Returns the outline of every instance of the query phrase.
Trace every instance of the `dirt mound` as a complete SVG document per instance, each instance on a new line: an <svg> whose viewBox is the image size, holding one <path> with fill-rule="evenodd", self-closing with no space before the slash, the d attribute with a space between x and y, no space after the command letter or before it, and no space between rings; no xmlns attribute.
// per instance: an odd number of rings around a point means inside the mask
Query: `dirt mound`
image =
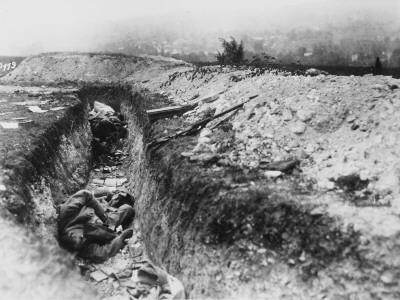
<svg viewBox="0 0 400 300"><path fill-rule="evenodd" d="M137 72L144 70L148 73L154 66L159 70L165 68L170 68L186 64L181 61L160 57L148 56L136 57L119 54L103 54L89 53L85 54L79 53L46 53L26 58L14 71L8 74L1 79L4 82L45 82L53 84L64 83L69 81L74 83L93 82L113 82L120 81Z"/></svg>

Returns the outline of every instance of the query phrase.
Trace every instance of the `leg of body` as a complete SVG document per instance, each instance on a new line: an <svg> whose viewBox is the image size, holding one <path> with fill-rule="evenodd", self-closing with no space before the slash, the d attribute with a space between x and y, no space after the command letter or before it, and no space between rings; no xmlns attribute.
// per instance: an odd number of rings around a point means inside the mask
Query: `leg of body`
<svg viewBox="0 0 400 300"><path fill-rule="evenodd" d="M115 228L116 228L121 225L123 229L126 229L130 224L132 222L135 215L135 212L132 206L125 204L120 206L116 212L110 213L108 215L111 220L114 225L115 223Z"/></svg>

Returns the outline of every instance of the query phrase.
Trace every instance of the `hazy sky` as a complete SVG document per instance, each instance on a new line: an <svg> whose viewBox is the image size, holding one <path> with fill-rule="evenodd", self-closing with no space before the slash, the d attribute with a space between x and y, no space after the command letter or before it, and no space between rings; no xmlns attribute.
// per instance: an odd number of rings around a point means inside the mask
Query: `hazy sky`
<svg viewBox="0 0 400 300"><path fill-rule="evenodd" d="M126 24L126 28L133 31L134 22L139 20L142 25L148 22L153 25L162 22L170 21L175 23L186 22L190 24L182 24L183 29L190 27L199 30L209 31L243 29L253 30L268 26L292 27L296 28L300 26L322 26L328 22L335 23L351 18L383 16L383 20L391 20L396 23L400 16L400 0L245 0L106 0L0 0L0 55L26 55L32 52L84 50L91 50L91 46L101 38L106 39L117 23L121 29L121 24Z"/></svg>

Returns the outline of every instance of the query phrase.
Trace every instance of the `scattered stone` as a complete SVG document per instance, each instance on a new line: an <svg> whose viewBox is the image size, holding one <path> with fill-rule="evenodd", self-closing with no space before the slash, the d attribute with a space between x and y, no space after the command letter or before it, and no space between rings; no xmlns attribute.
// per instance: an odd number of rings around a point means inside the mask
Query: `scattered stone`
<svg viewBox="0 0 400 300"><path fill-rule="evenodd" d="M347 117L346 121L349 123L351 123L355 121L356 119L357 118L353 115L351 115Z"/></svg>
<svg viewBox="0 0 400 300"><path fill-rule="evenodd" d="M289 259L288 262L290 265L295 265L296 263L294 259Z"/></svg>
<svg viewBox="0 0 400 300"><path fill-rule="evenodd" d="M99 270L96 271L91 273L90 276L93 279L97 282L100 282L108 278L108 276L106 274Z"/></svg>
<svg viewBox="0 0 400 300"><path fill-rule="evenodd" d="M311 120L315 113L314 112L314 111L307 109L299 109L296 114L299 119L304 122Z"/></svg>
<svg viewBox="0 0 400 300"><path fill-rule="evenodd" d="M110 187L115 187L120 186L127 181L127 178L106 178L105 182L104 180L104 185Z"/></svg>
<svg viewBox="0 0 400 300"><path fill-rule="evenodd" d="M282 117L284 121L288 121L292 119L293 117L291 112L289 111L291 110L284 110L282 116Z"/></svg>
<svg viewBox="0 0 400 300"><path fill-rule="evenodd" d="M111 267L107 266L104 267L103 268L102 266L101 271L104 273L109 276L112 274L116 274L117 272L117 270Z"/></svg>
<svg viewBox="0 0 400 300"><path fill-rule="evenodd" d="M305 71L306 75L314 76L323 75L329 75L329 73L318 69L312 68L309 69Z"/></svg>
<svg viewBox="0 0 400 300"><path fill-rule="evenodd" d="M95 178L96 179L93 179L92 183L100 185L103 185L104 184L104 180L103 179L99 179Z"/></svg>
<svg viewBox="0 0 400 300"><path fill-rule="evenodd" d="M122 271L121 271L116 274L120 279L129 278L132 276L133 272L131 269L126 269Z"/></svg>
<svg viewBox="0 0 400 300"><path fill-rule="evenodd" d="M217 275L216 277L216 281L219 282L222 280L222 276L221 275Z"/></svg>
<svg viewBox="0 0 400 300"><path fill-rule="evenodd" d="M307 127L305 123L300 121L296 122L290 129L293 133L298 134L302 134L306 131L306 127Z"/></svg>
<svg viewBox="0 0 400 300"><path fill-rule="evenodd" d="M305 253L304 250L299 258L299 261L303 263L306 261Z"/></svg>
<svg viewBox="0 0 400 300"><path fill-rule="evenodd" d="M398 284L398 280L396 280L395 275L390 271L385 271L380 277L380 279L384 284L389 285L396 285Z"/></svg>
<svg viewBox="0 0 400 300"><path fill-rule="evenodd" d="M284 276L281 280L281 284L284 285L288 285L290 282L290 280L288 276Z"/></svg>
<svg viewBox="0 0 400 300"><path fill-rule="evenodd" d="M102 172L105 173L111 173L111 168L109 167L103 167Z"/></svg>
<svg viewBox="0 0 400 300"><path fill-rule="evenodd" d="M268 258L267 261L269 264L274 264L275 262L276 261L272 258Z"/></svg>
<svg viewBox="0 0 400 300"><path fill-rule="evenodd" d="M384 89L384 86L380 84L373 84L371 87L372 89L379 90L379 91Z"/></svg>

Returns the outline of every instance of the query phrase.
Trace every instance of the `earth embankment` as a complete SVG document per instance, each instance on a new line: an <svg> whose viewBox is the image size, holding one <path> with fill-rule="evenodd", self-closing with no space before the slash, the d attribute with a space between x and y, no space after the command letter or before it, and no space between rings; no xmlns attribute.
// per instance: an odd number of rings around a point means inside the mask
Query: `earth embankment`
<svg viewBox="0 0 400 300"><path fill-rule="evenodd" d="M110 66L119 65L120 57L85 54L48 54L29 59L3 80L64 85L74 83L83 91L83 83L122 81L133 90L130 97L121 97L119 107L128 117L130 135L128 145L131 159L126 169L130 177L130 188L138 200L136 206L147 252L151 258L182 280L192 298L217 297L249 298L264 297L351 299L355 297L391 299L398 297L399 262L396 258L398 249L399 199L398 119L400 106L399 81L390 77L369 75L361 77L326 76L308 77L255 69L239 69L227 67L196 68L177 62L158 62L154 59L145 62L146 67L120 72L121 76L108 75L101 62L108 59ZM145 145L155 139L175 132L207 116L211 116L245 100L244 108L234 112L220 125L218 119L210 123L197 135L174 139L157 149L150 149ZM182 116L157 121L151 125L142 109L185 104L195 98L200 99L211 94L217 95L199 103L198 107ZM81 96L106 100L104 86L81 92ZM278 170L276 166L293 159L299 162L295 168ZM125 57L127 61L137 61L141 59ZM43 67L49 63L56 69Z"/></svg>

